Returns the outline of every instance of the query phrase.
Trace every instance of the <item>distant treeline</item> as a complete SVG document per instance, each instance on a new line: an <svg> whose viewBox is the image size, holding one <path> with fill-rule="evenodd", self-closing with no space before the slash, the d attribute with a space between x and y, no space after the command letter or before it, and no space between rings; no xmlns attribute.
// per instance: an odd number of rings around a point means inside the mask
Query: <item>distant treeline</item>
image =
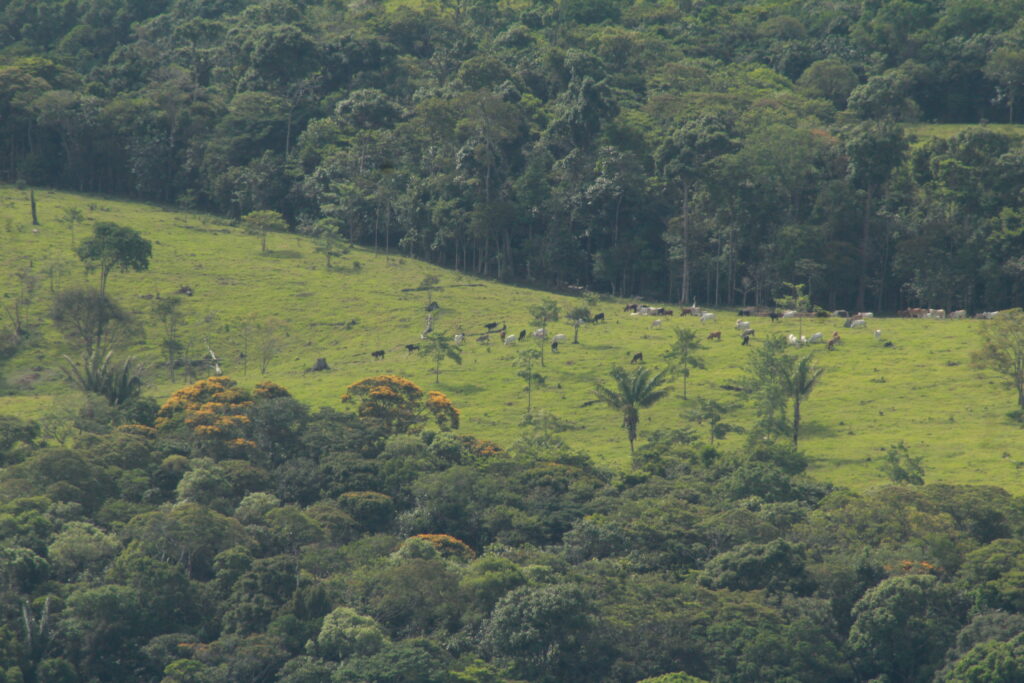
<svg viewBox="0 0 1024 683"><path fill-rule="evenodd" d="M896 122L1012 122L1024 77L1024 2L1017 0L658 1L628 0L361 2L330 0L7 0L0 9L0 179L127 196L241 216L255 210L278 209L299 232L340 234L362 243L500 279L586 286L596 290L708 304L767 304L790 283L806 284L815 306L891 310L909 305L992 310L1024 303L1022 185L1024 162L1020 138L977 126L948 140L908 141Z"/></svg>
<svg viewBox="0 0 1024 683"><path fill-rule="evenodd" d="M112 408L100 398L37 423L0 415L0 679L6 682L321 683L468 683L598 681L631 683L658 675L660 683L807 681L982 681L1014 683L1024 678L1023 500L995 487L921 485L919 461L902 443L875 457L894 481L918 485L884 486L859 495L806 477L807 459L786 441L730 439L727 449L703 427L646 431L629 470L613 472L598 467L572 446L564 421L536 411L508 448L457 433L458 411L441 392L426 392L401 377L381 376L356 382L334 407L312 411L275 383L244 389L225 377L212 377L179 389L161 408L143 398Z"/></svg>

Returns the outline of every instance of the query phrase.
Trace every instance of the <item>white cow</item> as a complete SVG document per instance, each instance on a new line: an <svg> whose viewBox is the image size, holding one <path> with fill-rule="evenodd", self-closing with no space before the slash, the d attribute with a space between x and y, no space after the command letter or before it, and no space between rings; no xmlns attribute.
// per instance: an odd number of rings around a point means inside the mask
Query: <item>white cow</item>
<svg viewBox="0 0 1024 683"><path fill-rule="evenodd" d="M662 325L662 321L661 319L657 319L652 322L651 328L656 328L656 329L661 327Z"/></svg>
<svg viewBox="0 0 1024 683"><path fill-rule="evenodd" d="M873 334L874 334L875 339L878 340L880 339L882 335L882 331L879 329L875 329Z"/></svg>
<svg viewBox="0 0 1024 683"><path fill-rule="evenodd" d="M741 331L745 331L750 329L751 323L747 321L743 320L737 320L735 324L736 330Z"/></svg>
<svg viewBox="0 0 1024 683"><path fill-rule="evenodd" d="M819 332L815 333L809 338L808 343L824 343L823 333Z"/></svg>
<svg viewBox="0 0 1024 683"><path fill-rule="evenodd" d="M949 319L964 319L967 317L967 313L965 309L956 310L951 312L948 316Z"/></svg>
<svg viewBox="0 0 1024 683"><path fill-rule="evenodd" d="M800 340L793 334L789 334L787 337L787 343L791 346L800 346Z"/></svg>
<svg viewBox="0 0 1024 683"><path fill-rule="evenodd" d="M545 339L547 336L547 332L545 328L537 328L532 334L533 337L539 339Z"/></svg>
<svg viewBox="0 0 1024 683"><path fill-rule="evenodd" d="M560 333L555 335L551 338L553 342L558 343L567 341L568 335Z"/></svg>
<svg viewBox="0 0 1024 683"><path fill-rule="evenodd" d="M852 320L850 324L850 328L866 328L866 321L863 319L858 319L856 320Z"/></svg>
<svg viewBox="0 0 1024 683"><path fill-rule="evenodd" d="M702 324L706 322L715 321L715 314L710 312L705 312L700 315L700 321Z"/></svg>
<svg viewBox="0 0 1024 683"><path fill-rule="evenodd" d="M454 335L453 339L455 344L457 345L461 345L465 339L465 335L462 333L458 333Z"/></svg>
<svg viewBox="0 0 1024 683"><path fill-rule="evenodd" d="M793 310L785 310L782 314L783 319L784 318L792 318L797 316L797 311Z"/></svg>
<svg viewBox="0 0 1024 683"><path fill-rule="evenodd" d="M515 345L517 341L517 335L513 334L508 334L504 339L504 345L508 346L511 345Z"/></svg>

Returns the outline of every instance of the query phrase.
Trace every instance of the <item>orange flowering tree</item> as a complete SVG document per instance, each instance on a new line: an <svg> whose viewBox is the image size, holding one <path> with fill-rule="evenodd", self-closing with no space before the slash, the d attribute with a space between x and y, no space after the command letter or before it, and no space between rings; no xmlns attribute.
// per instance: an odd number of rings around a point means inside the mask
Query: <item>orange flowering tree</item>
<svg viewBox="0 0 1024 683"><path fill-rule="evenodd" d="M250 420L246 413L248 408L253 404L252 397L247 391L237 388L236 382L225 376L217 376L198 381L175 392L157 412L156 427L162 431L183 426L191 437L194 449L205 455L228 456L237 457L250 451L256 444L246 436Z"/></svg>
<svg viewBox="0 0 1024 683"><path fill-rule="evenodd" d="M476 558L476 553L464 542L459 539L447 534L419 534L411 538L425 540L433 545L440 555L468 562Z"/></svg>
<svg viewBox="0 0 1024 683"><path fill-rule="evenodd" d="M360 418L381 424L390 433L405 432L425 421L428 413L443 431L459 429L459 412L442 392L430 391L424 400L424 391L408 379L394 375L382 375L361 380L349 386L342 398L342 402L357 404L356 411Z"/></svg>

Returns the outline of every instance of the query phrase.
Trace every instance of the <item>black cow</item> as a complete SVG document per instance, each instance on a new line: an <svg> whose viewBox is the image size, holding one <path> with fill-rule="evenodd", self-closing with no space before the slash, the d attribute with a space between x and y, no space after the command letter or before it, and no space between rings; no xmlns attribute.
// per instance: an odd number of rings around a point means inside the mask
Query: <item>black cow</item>
<svg viewBox="0 0 1024 683"><path fill-rule="evenodd" d="M491 322L484 325L484 327L489 331L493 331L498 327L499 323L495 322Z"/></svg>
<svg viewBox="0 0 1024 683"><path fill-rule="evenodd" d="M377 350L372 352L371 351L371 356L376 360L380 360L384 359L385 355L385 350Z"/></svg>
<svg viewBox="0 0 1024 683"><path fill-rule="evenodd" d="M602 312L603 313L598 313L593 317L593 321L592 322L596 323L600 322L604 322L605 318L605 314Z"/></svg>
<svg viewBox="0 0 1024 683"><path fill-rule="evenodd" d="M417 344L406 344L404 348L408 351L406 352L411 354L414 351L418 351L421 347Z"/></svg>
<svg viewBox="0 0 1024 683"><path fill-rule="evenodd" d="M558 351L559 342L555 341L551 343L551 351L555 353L559 352Z"/></svg>
<svg viewBox="0 0 1024 683"><path fill-rule="evenodd" d="M518 335L518 341L523 341L527 333L526 329L522 329Z"/></svg>
<svg viewBox="0 0 1024 683"><path fill-rule="evenodd" d="M642 351L634 354L630 362L630 364L642 363L644 361Z"/></svg>

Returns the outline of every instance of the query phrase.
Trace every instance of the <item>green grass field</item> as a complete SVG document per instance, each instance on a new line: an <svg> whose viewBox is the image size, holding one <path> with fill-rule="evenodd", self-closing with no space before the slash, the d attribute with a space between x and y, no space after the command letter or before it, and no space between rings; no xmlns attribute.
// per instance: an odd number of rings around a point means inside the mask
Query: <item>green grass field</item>
<svg viewBox="0 0 1024 683"><path fill-rule="evenodd" d="M303 402L337 407L347 384L367 376L392 372L447 393L464 414L462 431L508 444L515 439L527 399L512 364L516 349L473 342L485 323L506 321L512 333L529 326L528 306L553 297L564 309L584 303L581 299L479 280L402 257L355 249L328 270L310 240L289 235L270 235L270 256L260 256L258 239L216 218L138 204L38 190L40 227L32 230L27 191L0 187L2 293L13 294L16 271L31 265L39 284L31 311L34 335L5 366L8 396L0 397L0 412L38 418L69 402L74 394L59 373L60 354L68 350L45 318L52 290L98 278L85 273L71 251L71 233L59 220L65 207L79 207L88 219L74 237L88 235L93 220L110 220L139 230L155 244L150 271L110 275L109 293L144 320L149 340L130 351L148 365L148 392L160 401L183 382L171 382L159 362L159 333L147 295L169 295L184 284L196 291L185 303L185 336L198 358L210 343L230 375L248 387L264 379L281 383ZM914 455L924 455L927 482L993 484L1024 493L1018 468L1024 467L1021 429L1005 416L1014 406L1014 394L994 376L978 374L967 362L981 322L878 319L865 330L841 330L844 344L832 354L817 346L818 361L828 370L804 409L805 429L801 444L813 459L813 475L860 490L884 481L877 463L887 447L903 439ZM605 299L590 310L607 314L607 324L583 327L579 345L563 343L559 354L546 353L546 388L534 394L535 405L579 426L565 438L606 465L628 467L628 447L618 416L590 402L592 382L604 379L612 364L627 364L633 352L643 352L649 365L658 367L678 325L722 331L723 342L708 342L705 371L693 371L687 404L679 391L642 414L641 443L646 430L686 425L685 414L697 395L737 404L736 394L720 387L740 378L747 354L733 328L735 312L719 309L717 323L701 325L694 318L666 318L662 329L651 329L651 319L622 313L622 301ZM436 386L428 359L406 354L403 345L418 342L425 318L426 292L407 292L430 274L440 278L436 330L467 333L462 366L446 364ZM275 320L288 337L264 378L252 362L242 376L240 322L249 317ZM797 332L798 321L754 320L758 334ZM802 331L831 333L839 321L806 319ZM752 409L739 404L728 421L749 425ZM305 373L317 357L327 358L331 372ZM870 331L877 326L896 346L884 349ZM552 333L573 334L568 323L551 324ZM387 349L384 361L371 360L370 350ZM723 444L740 446L745 437L733 435Z"/></svg>
<svg viewBox="0 0 1024 683"><path fill-rule="evenodd" d="M954 137L964 130L972 128L984 128L1005 135L1024 136L1024 125L1017 124L997 123L975 124L938 124L916 123L907 123L902 126L906 134L916 139L920 144L931 138L937 138L946 139Z"/></svg>

